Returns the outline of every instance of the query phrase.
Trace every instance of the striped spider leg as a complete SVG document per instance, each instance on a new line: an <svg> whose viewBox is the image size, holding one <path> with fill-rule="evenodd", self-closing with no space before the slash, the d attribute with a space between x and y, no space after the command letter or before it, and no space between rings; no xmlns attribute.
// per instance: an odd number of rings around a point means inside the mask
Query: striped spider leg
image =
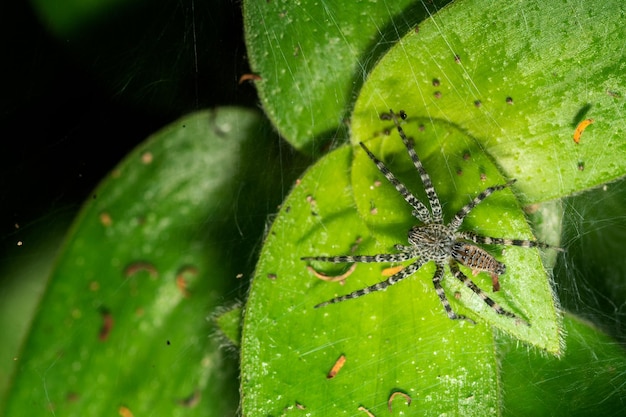
<svg viewBox="0 0 626 417"><path fill-rule="evenodd" d="M515 319L519 322L528 325L524 320L503 308L493 300L459 269L459 263L471 269L473 273L484 272L491 274L494 292L499 289L498 276L506 272L506 266L476 244L548 248L552 247L538 241L482 236L471 232L459 230L466 216L479 204L493 193L511 186L516 180L486 188L457 212L448 224L444 224L441 203L431 179L415 151L412 140L406 136L398 118L406 119L406 112L400 111L398 115L391 110L388 114L381 115L381 119L392 120L423 183L430 209L409 191L381 161L362 142L360 145L381 172L413 209L412 214L421 223L412 227L408 232L408 246L398 244L393 247L399 253L367 255L313 256L302 257L301 260L337 263L373 263L415 261L385 280L348 294L336 297L315 306L316 308L360 297L376 291L382 291L410 276L428 262L435 262L436 268L432 281L434 288L449 319L462 319L471 320L454 312L441 285L446 265L454 276L483 300L497 314Z"/></svg>

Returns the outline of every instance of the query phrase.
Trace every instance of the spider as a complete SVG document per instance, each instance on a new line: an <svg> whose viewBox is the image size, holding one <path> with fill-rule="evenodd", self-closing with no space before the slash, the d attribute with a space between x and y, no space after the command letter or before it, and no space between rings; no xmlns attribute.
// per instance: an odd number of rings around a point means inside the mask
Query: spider
<svg viewBox="0 0 626 417"><path fill-rule="evenodd" d="M398 253L369 255L314 256L301 257L305 261L317 261L335 263L385 263L402 262L415 259L416 260L386 280L348 294L336 297L316 305L316 308L360 297L376 291L382 291L410 276L428 262L433 261L437 267L431 281L449 319L474 321L454 312L441 285L446 263L454 276L477 295L499 315L509 317L529 326L527 322L506 310L493 300L459 269L459 263L471 269L474 273L487 272L491 274L494 292L499 289L498 276L506 272L506 265L497 260L485 250L473 244L500 245L526 247L551 248L558 249L539 241L491 237L479 235L472 232L459 230L466 216L479 204L494 192L502 190L512 185L517 180L512 180L504 184L488 187L457 212L448 224L444 224L441 203L430 178L414 149L413 141L407 137L398 119L398 115L403 121L407 118L406 112L400 111L397 115L392 111L381 115L381 119L393 121L424 186L430 210L403 185L386 166L361 141L359 144L384 176L396 189L413 209L412 214L423 224L413 226L408 232L408 246L397 244L393 246Z"/></svg>

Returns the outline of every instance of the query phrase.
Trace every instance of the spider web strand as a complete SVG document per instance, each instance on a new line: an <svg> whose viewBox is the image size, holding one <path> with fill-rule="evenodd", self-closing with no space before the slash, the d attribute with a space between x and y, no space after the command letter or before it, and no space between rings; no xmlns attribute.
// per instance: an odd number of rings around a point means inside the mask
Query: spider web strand
<svg viewBox="0 0 626 417"><path fill-rule="evenodd" d="M393 184L396 189L409 204L415 209L413 213L419 220L425 223L429 223L432 222L432 217L426 206L420 201L407 189L405 185L401 183L387 167L368 149L364 143L358 142L368 155L370 159L374 162L379 170L391 184Z"/></svg>
<svg viewBox="0 0 626 417"><path fill-rule="evenodd" d="M485 189L470 202L462 208L457 212L452 220L449 225L450 229L456 231L460 226L467 215L479 204L483 201L494 192L502 190L512 185L516 180L512 180L504 184L490 187Z"/></svg>
<svg viewBox="0 0 626 417"><path fill-rule="evenodd" d="M416 272L424 263L420 260L419 260L409 265L397 273L393 275L386 280L348 294L334 298L316 305L315 308L319 308L331 304L333 304L363 296L373 292L386 290L389 287L396 284Z"/></svg>

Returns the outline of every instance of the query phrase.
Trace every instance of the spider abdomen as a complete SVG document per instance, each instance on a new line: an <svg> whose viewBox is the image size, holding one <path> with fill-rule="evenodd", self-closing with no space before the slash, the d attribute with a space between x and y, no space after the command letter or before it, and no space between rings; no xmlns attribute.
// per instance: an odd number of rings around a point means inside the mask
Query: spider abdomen
<svg viewBox="0 0 626 417"><path fill-rule="evenodd" d="M452 246L452 257L460 263L471 269L475 272L488 272L497 275L502 275L506 270L506 265L496 260L493 256L483 249L467 243L461 242L455 242Z"/></svg>

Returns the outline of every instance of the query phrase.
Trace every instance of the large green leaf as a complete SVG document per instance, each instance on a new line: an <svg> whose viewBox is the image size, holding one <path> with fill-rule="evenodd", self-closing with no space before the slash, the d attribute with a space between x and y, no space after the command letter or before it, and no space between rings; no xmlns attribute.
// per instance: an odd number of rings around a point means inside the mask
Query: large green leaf
<svg viewBox="0 0 626 417"><path fill-rule="evenodd" d="M154 135L128 156L98 187L72 227L53 273L23 351L17 357L17 369L3 415L55 415L74 416L99 415L234 415L238 405L235 357L221 352L212 323L206 319L218 306L239 295L237 273L248 274L251 269L249 254L258 240L268 204L274 208L275 196L268 190L279 190L280 175L273 175L277 160L268 130L256 112L238 109L220 109L196 113L175 122ZM259 178L260 169L267 171L267 177Z"/></svg>
<svg viewBox="0 0 626 417"><path fill-rule="evenodd" d="M602 2L580 1L556 5L552 2L494 2L490 0L458 1L420 25L419 33L409 32L379 63L370 75L359 96L352 119L352 140L357 141L369 137L378 114L391 108L406 110L409 115L427 119L424 124L443 122L453 124L477 140L482 148L490 154L508 178L518 178L517 190L525 203L549 200L616 179L626 174L626 120L622 117L626 104L622 96L626 89L623 72L625 33L619 17L625 15L626 7L621 1ZM573 139L577 124L587 117L596 121L582 134L579 145ZM441 142L443 138L432 137L428 139Z"/></svg>
<svg viewBox="0 0 626 417"><path fill-rule="evenodd" d="M245 415L274 414L298 402L319 415L355 412L360 403L373 412L386 408L387 397L398 389L426 403L420 405L428 415L452 412L464 415L483 415L484 410L497 410L500 406L499 376L492 325L552 354L559 354L561 347L559 319L548 279L536 250L510 247L502 257L507 266L500 292L492 295L495 300L531 323L530 328L496 313L448 273L443 284L454 309L475 319L479 324L449 321L431 283L434 267L429 263L409 279L384 292L314 310L313 306L338 294L344 294L385 279L381 274L386 264L360 264L344 285L323 282L307 272L300 256L358 253L363 254L389 253L395 243L406 244L406 232L415 222L409 207L391 185L381 175L362 150L345 147L330 153L304 176L284 204L263 249L246 308L242 346L242 377ZM416 139L431 135L449 138L442 153L433 141L429 147L420 147L420 153L442 199L447 219L487 185L503 182L497 170L475 143L450 125L430 125L419 133L415 128ZM501 191L477 208L467 220L465 227L487 235L526 238L532 237L521 209L510 191ZM416 173L397 135L371 141L367 143L410 188L418 191ZM330 382L325 375L342 353L348 358L343 372ZM472 279L491 294L491 278L484 273ZM334 276L343 270L316 262L314 267ZM379 132L389 129L389 122L379 122Z"/></svg>
<svg viewBox="0 0 626 417"><path fill-rule="evenodd" d="M387 402L396 391L408 394L414 401L408 410L401 396L392 401L395 412L435 415L450 413L462 415L516 415L619 415L624 408L626 356L622 347L589 324L567 315L562 333L565 347L559 359L521 345L518 339L490 329L494 313L460 290L460 300L451 299L455 309L477 319L477 325L448 321L430 283L432 268L426 268L388 291L314 310L314 304L383 279L380 271L387 265L359 265L344 284L322 282L306 271L300 255L339 253L374 253L387 251L393 243L404 240L403 217L409 218L407 205L396 214L380 195L387 194L391 200L399 198L387 183L375 183L380 176L367 159L345 146L325 157L298 182L271 229L259 263L247 306L242 345L242 376L243 411L245 415L358 415L361 406L377 415L386 414ZM537 309L529 320L540 331L533 335L535 344L545 342L546 323L532 321L554 312L540 299L541 283L547 285L545 274L536 273L528 280L524 275L531 271L528 249L518 249L506 261L511 273L502 277L503 293L492 295L497 300L518 309ZM493 195L477 211L470 224L499 228L523 230L513 213L501 210L515 201L508 196ZM412 168L388 137L382 145L373 141L371 147L391 161L390 166L406 181ZM467 159L452 155L447 159L465 168L457 179L449 178L458 188L466 185L459 179L477 177L478 172ZM351 190L370 185L367 214L358 212L363 199ZM471 152L471 157L490 177L492 169L484 156ZM347 362L332 380L326 375L342 354ZM437 168L436 153L425 158L425 165L438 174L446 169ZM318 264L328 274L339 274L346 269ZM487 290L490 278L478 276L473 279ZM452 278L448 276L445 286L449 292ZM544 213L545 228L551 223ZM503 217L494 223L493 214ZM453 206L460 197L452 196Z"/></svg>

